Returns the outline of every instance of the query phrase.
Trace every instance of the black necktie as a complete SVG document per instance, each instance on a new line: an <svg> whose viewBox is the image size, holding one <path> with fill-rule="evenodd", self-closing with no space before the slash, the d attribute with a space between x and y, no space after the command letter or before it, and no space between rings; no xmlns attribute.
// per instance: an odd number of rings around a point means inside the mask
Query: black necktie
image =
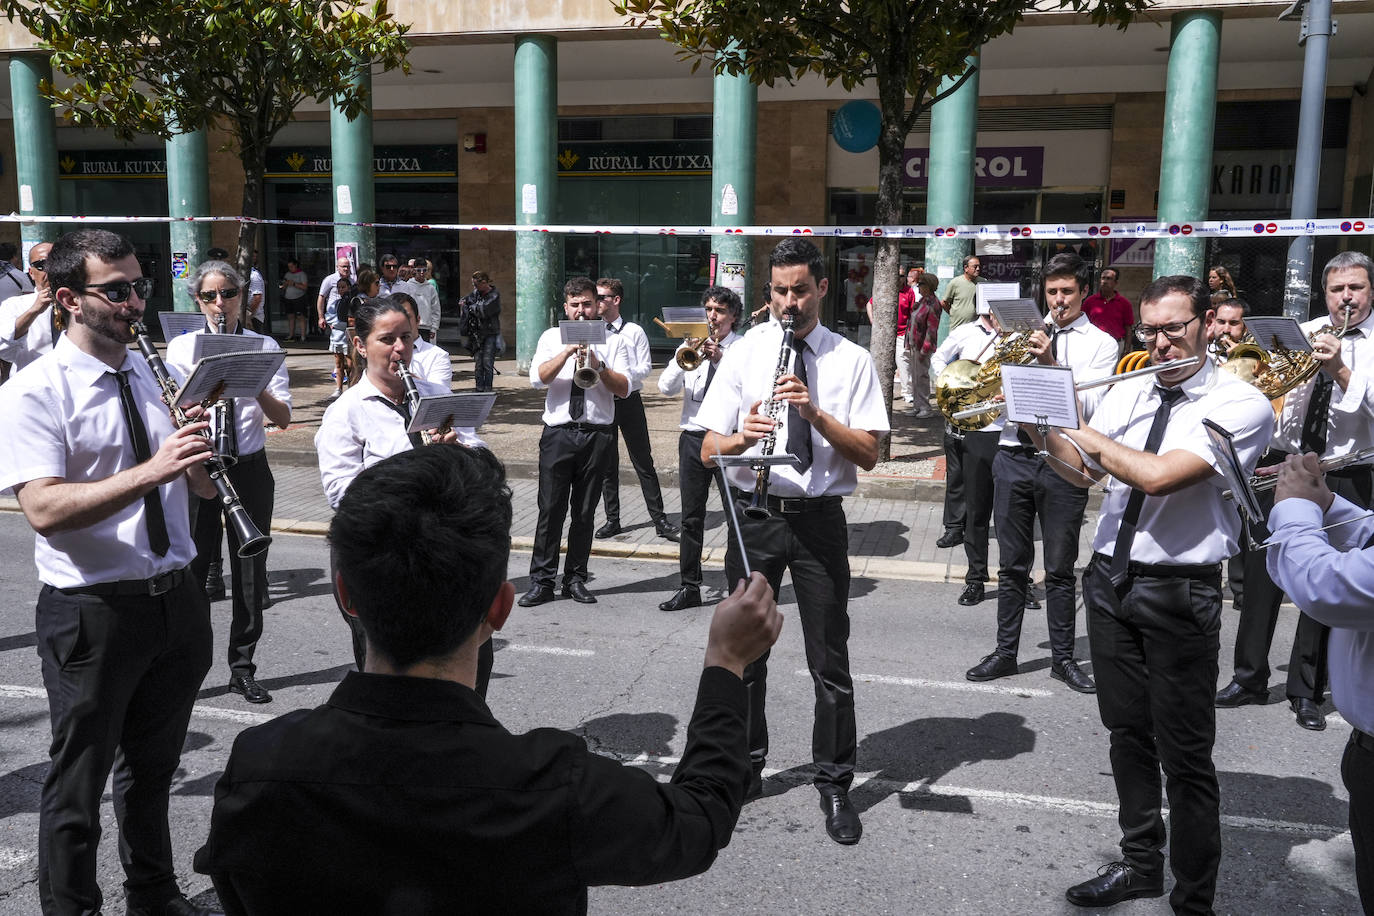
<svg viewBox="0 0 1374 916"><path fill-rule="evenodd" d="M1323 455L1326 449L1329 427L1328 415L1334 384L1333 378L1324 371L1318 371L1303 423L1299 447L1299 454L1313 452L1319 456ZM1348 329L1344 337L1362 337L1358 329Z"/></svg>
<svg viewBox="0 0 1374 916"><path fill-rule="evenodd" d="M803 473L811 467L813 460L811 436L812 427L810 423L802 418L795 404L789 403L786 422L787 426L787 451L801 460L796 469ZM794 373L803 385L810 387L804 356L808 348L805 340L796 340L795 345L796 355L794 369Z"/></svg>
<svg viewBox="0 0 1374 916"><path fill-rule="evenodd" d="M717 362L710 362L706 379L703 391L703 395L708 391L717 369Z"/></svg>
<svg viewBox="0 0 1374 916"><path fill-rule="evenodd" d="M1126 578L1131 548L1145 495L1143 491L1132 488L1119 529L1111 564L1109 576L1114 585L1120 585ZM1155 391L1162 401L1155 415L1143 451L1156 454L1162 441L1173 404L1185 395L1181 389L1167 389L1156 386Z"/></svg>
<svg viewBox="0 0 1374 916"><path fill-rule="evenodd" d="M404 420L406 429L408 428L412 418L409 402L405 400L398 404L383 396L382 401L399 414ZM408 432L407 435L413 447L420 447L424 444L422 436L419 432Z"/></svg>
<svg viewBox="0 0 1374 916"><path fill-rule="evenodd" d="M571 393L569 405L569 415L573 421L580 421L583 417L585 413L585 390L576 384L575 379L571 387Z"/></svg>
<svg viewBox="0 0 1374 916"><path fill-rule="evenodd" d="M1057 363L1061 365L1066 365L1066 357L1061 355L1059 342L1062 338L1065 342L1065 350L1067 347L1067 336L1069 332L1067 328L1057 328L1052 331L1051 338L1051 353Z"/></svg>
<svg viewBox="0 0 1374 916"><path fill-rule="evenodd" d="M126 425L130 433L136 462L141 464L151 458L150 444L147 431L125 372L113 372L118 384L120 402ZM145 522L151 547L158 556L165 556L169 549L170 543L158 487L153 487L144 497Z"/></svg>

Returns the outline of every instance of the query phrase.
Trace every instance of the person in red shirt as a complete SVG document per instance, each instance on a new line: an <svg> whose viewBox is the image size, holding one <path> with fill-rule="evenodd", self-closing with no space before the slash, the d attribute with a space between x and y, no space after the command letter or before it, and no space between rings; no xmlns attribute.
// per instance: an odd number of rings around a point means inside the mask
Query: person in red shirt
<svg viewBox="0 0 1374 916"><path fill-rule="evenodd" d="M1134 312L1131 302L1117 293L1118 274L1115 268L1108 267L1102 270L1099 276L1099 290L1083 302L1083 310L1092 324L1108 334L1118 341L1119 346L1124 345L1128 332L1134 321Z"/></svg>
<svg viewBox="0 0 1374 916"><path fill-rule="evenodd" d="M919 268L913 268L912 273L920 274L913 285L916 293L916 302L909 317L905 337L910 363L911 386L906 390L916 394L912 415L918 419L930 418L936 414L929 403L930 387L930 367L931 355L937 347L941 306L934 293L938 287L938 280L934 274L921 272Z"/></svg>

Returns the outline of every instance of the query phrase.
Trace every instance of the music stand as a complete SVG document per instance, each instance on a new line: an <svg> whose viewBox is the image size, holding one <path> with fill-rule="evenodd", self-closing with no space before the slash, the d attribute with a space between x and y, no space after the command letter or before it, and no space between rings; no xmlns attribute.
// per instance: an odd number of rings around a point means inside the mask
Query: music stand
<svg viewBox="0 0 1374 916"><path fill-rule="evenodd" d="M752 571L743 539L726 471L730 467L747 467L751 470L758 471L765 467L771 467L785 464L797 467L801 462L797 456L786 453L769 455L713 455L712 459L719 470L723 488L722 494L727 510L727 518L739 548L746 580L752 576ZM731 584L727 581L727 593Z"/></svg>

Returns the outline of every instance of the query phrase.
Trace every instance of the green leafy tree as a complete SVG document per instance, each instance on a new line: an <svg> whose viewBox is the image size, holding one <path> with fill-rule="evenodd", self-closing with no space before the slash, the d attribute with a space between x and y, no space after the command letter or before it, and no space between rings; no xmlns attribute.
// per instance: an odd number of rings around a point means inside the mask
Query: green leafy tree
<svg viewBox="0 0 1374 916"><path fill-rule="evenodd" d="M367 110L372 100L350 78L363 63L382 71L399 68L408 73L406 32L410 26L394 21L384 0L46 0L41 3L0 0L0 7L12 21L18 18L50 55L54 70L70 78L70 85L44 84L42 90L74 125L107 129L123 140L144 133L166 138L178 133L214 127L226 132L245 169L242 215L261 218L266 157L270 143L305 99L336 104L350 119ZM252 262L255 225L241 222L236 260L245 277Z"/></svg>
<svg viewBox="0 0 1374 916"><path fill-rule="evenodd" d="M1134 15L1151 5L1152 0L611 0L615 9L636 27L657 29L695 69L707 62L715 73L745 74L753 83L771 86L813 74L851 90L860 84L875 83L883 122L878 143L879 173L876 219L881 226L902 224L902 173L905 142L921 113L962 85L972 73L968 59L990 40L1010 32L1026 14L1056 9L1087 15L1093 24L1124 27ZM899 288L898 239L880 240L874 266L874 321L872 349L885 396L891 402L897 298ZM882 458L888 457L890 444L884 441Z"/></svg>

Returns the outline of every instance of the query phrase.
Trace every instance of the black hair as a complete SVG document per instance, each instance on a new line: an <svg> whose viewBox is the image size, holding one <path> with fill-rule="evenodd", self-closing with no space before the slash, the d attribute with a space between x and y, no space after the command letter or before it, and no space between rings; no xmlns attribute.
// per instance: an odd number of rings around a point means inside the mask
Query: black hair
<svg viewBox="0 0 1374 916"><path fill-rule="evenodd" d="M1169 294L1180 293L1190 299L1195 317L1202 317L1212 306L1210 293L1206 283L1193 276L1183 275L1166 275L1155 279L1141 292L1140 301L1142 305L1157 302Z"/></svg>
<svg viewBox="0 0 1374 916"><path fill-rule="evenodd" d="M1215 310L1224 307L1239 308L1243 318L1250 315L1251 310L1247 302L1241 299L1232 297L1222 301L1213 303L1212 306Z"/></svg>
<svg viewBox="0 0 1374 916"><path fill-rule="evenodd" d="M134 249L129 240L115 233L100 229L82 229L62 235L54 244L47 258L47 273L51 289L67 288L80 294L87 284L86 256L93 256L107 264L123 259L134 254Z"/></svg>
<svg viewBox="0 0 1374 916"><path fill-rule="evenodd" d="M18 246L10 242L0 242L0 261L10 262L18 252Z"/></svg>
<svg viewBox="0 0 1374 916"><path fill-rule="evenodd" d="M1065 251L1055 255L1047 262L1043 271L1043 278L1047 281L1053 278L1072 277L1077 281L1078 290L1086 290L1090 274L1090 268L1087 262L1077 254L1073 252Z"/></svg>
<svg viewBox="0 0 1374 916"><path fill-rule="evenodd" d="M576 276L571 278L565 283L564 290L564 300L566 300L574 295L585 293L590 293L594 298L596 294L596 283L586 276Z"/></svg>
<svg viewBox="0 0 1374 916"><path fill-rule="evenodd" d="M403 305L392 297L379 298L355 296L350 313L354 319L353 333L357 337L365 341L370 334L377 319L382 315L389 312L398 312L410 318Z"/></svg>
<svg viewBox="0 0 1374 916"><path fill-rule="evenodd" d="M971 260L979 260L981 265L981 259L976 253L963 257L961 264L961 270L967 269L968 265Z"/></svg>
<svg viewBox="0 0 1374 916"><path fill-rule="evenodd" d="M488 449L440 443L393 455L362 471L348 488L334 513L328 536L338 570L371 649L399 667L452 653L477 630L507 576L512 508L504 467Z"/></svg>
<svg viewBox="0 0 1374 916"><path fill-rule="evenodd" d="M418 310L418 305L415 299L407 293L400 291L395 291L388 296L383 298L384 301L394 302L406 310L412 321L418 324L419 319Z"/></svg>
<svg viewBox="0 0 1374 916"><path fill-rule="evenodd" d="M607 277L596 279L596 286L607 288L611 295L623 298L624 292L623 284L619 279Z"/></svg>
<svg viewBox="0 0 1374 916"><path fill-rule="evenodd" d="M770 253L768 262L770 271L776 267L783 267L805 265L817 283L825 278L824 262L820 250L808 240L798 237L790 237L779 243Z"/></svg>
<svg viewBox="0 0 1374 916"><path fill-rule="evenodd" d="M729 288L717 285L713 285L706 288L701 297L702 306L713 300L727 307L734 320L735 330L739 330L738 325L743 313L743 305L737 293Z"/></svg>

